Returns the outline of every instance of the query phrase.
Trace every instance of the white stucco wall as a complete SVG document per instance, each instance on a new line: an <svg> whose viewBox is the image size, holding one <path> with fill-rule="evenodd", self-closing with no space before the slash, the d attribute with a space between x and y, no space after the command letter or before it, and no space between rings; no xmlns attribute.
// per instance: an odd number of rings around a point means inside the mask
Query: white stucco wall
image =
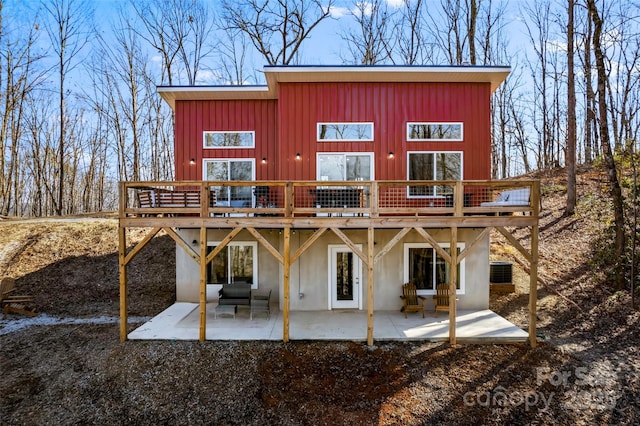
<svg viewBox="0 0 640 426"><path fill-rule="evenodd" d="M199 266L180 246L176 245L176 301L181 302L199 302ZM279 262L260 244L258 244L258 289L262 291L272 290L271 300L276 300L279 296L279 285L281 281L281 272L278 266ZM188 242L196 241L194 248L199 251L199 229L181 229L177 232ZM229 232L225 230L217 230L209 229L207 235L208 241L221 241ZM260 233L275 247L279 246L279 232L266 230ZM235 237L233 241L256 241L248 231L243 231ZM209 299L217 297L217 286L208 286L210 294L207 295Z"/></svg>
<svg viewBox="0 0 640 426"><path fill-rule="evenodd" d="M290 285L290 310L327 310L329 305L329 283L328 278L329 244L343 245L344 244L333 232L329 231L317 241L291 266ZM424 243L424 239L413 231L406 236L376 264L374 282L374 310L399 310L401 306L401 286L404 282L404 243ZM464 259L465 277L465 285L464 294L458 294L458 309L487 309L489 302L489 237L476 245ZM199 295L199 269L197 263L177 245L176 252L176 265L177 301L197 302ZM284 299L282 288L283 267L262 245L258 244L258 286L260 290L272 290L272 300L279 300L279 306L283 307ZM313 230L296 230L291 236L291 253L293 253L313 234ZM382 249L388 241L397 234L397 230L375 230L376 253ZM362 245L363 252L367 253L367 231L363 230L343 231L354 243ZM261 230L262 235L283 253L283 235L276 230ZM471 242L482 229L458 229L458 242ZM367 309L367 271L364 262L360 283L363 309ZM449 243L450 230L446 229L439 230L429 229L428 231L438 242ZM189 242L196 240L199 245L199 229L181 229L180 234ZM219 241L227 235L227 231L208 230L208 241ZM253 237L244 230L233 241L254 241ZM427 296L428 307L434 306L431 297Z"/></svg>

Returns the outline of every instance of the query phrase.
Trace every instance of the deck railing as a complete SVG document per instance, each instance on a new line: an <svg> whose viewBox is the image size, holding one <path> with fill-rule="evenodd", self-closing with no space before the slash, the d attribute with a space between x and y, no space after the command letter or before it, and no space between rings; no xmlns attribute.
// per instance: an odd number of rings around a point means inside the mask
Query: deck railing
<svg viewBox="0 0 640 426"><path fill-rule="evenodd" d="M122 182L120 188L120 217L159 215L214 217L324 217L345 216L362 217L409 216L453 216L524 213L537 216L539 203L539 182L534 180L521 181L183 181L168 182L164 181Z"/></svg>

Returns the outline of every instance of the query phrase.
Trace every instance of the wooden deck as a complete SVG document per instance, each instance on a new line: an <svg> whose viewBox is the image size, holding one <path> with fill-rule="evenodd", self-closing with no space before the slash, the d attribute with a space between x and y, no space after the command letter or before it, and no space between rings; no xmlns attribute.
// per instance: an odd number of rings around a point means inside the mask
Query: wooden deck
<svg viewBox="0 0 640 426"><path fill-rule="evenodd" d="M125 227L165 226L176 227L204 227L307 228L337 227L346 228L401 228L409 226L420 226L428 228L452 227L527 226L537 224L539 208L539 181L346 181L342 182L312 181L180 181L176 182L122 182L120 189L120 222ZM502 202L496 201L502 193L515 191L524 189L529 197Z"/></svg>
<svg viewBox="0 0 640 426"><path fill-rule="evenodd" d="M449 265L456 265L493 229L499 230L530 264L529 343L534 347L536 343L535 325L538 249L539 181L523 181L231 181L125 182L120 183L119 238L121 340L127 340L127 265L148 242L163 228L200 266L199 340L206 340L207 327L206 266L241 230L247 230L282 264L283 272L282 340L289 341L290 266L324 233L333 232L360 258L367 269L368 281L367 342L373 345L374 333L373 291L375 278L374 265L410 231L416 230ZM460 253L446 253L426 230L436 228L449 228L451 237L450 246L456 247L459 228L480 228L484 230ZM451 268L450 283L449 342L456 344L455 292L456 268ZM292 229L314 229L312 236L295 252L291 253L290 236ZM230 232L211 253L207 253L207 232L209 228L226 229ZM344 234L343 229L366 229L368 245L365 253ZM128 251L126 229L141 227L151 229L147 236L133 248ZM281 229L283 233L283 251L273 246L260 234L259 229ZM382 247L374 249L375 233L377 229L396 229L398 234ZM176 232L176 228L200 228L199 247L194 247ZM531 229L530 248L523 247L508 229L512 227Z"/></svg>

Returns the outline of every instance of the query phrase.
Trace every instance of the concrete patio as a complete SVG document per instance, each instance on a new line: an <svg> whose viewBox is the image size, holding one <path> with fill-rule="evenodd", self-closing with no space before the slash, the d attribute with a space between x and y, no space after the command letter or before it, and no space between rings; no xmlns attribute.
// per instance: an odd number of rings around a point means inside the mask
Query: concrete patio
<svg viewBox="0 0 640 426"><path fill-rule="evenodd" d="M334 340L367 341L367 312L355 310L290 311L290 340ZM254 316L251 321L249 307L239 306L235 318L229 315L219 315L215 318L215 303L207 303L207 319L206 336L207 340L283 340L283 326L282 313L278 310L277 305L272 305L270 319L265 315ZM398 311L375 311L374 316L374 340L385 341L406 341L413 340L436 341L448 341L449 322L447 313L426 312L424 318L418 313L409 314L408 318ZM476 311L457 311L456 338L459 343L472 343L527 342L528 333L490 310L478 310ZM129 333L128 338L132 340L199 340L199 312L197 303L176 303L146 323Z"/></svg>

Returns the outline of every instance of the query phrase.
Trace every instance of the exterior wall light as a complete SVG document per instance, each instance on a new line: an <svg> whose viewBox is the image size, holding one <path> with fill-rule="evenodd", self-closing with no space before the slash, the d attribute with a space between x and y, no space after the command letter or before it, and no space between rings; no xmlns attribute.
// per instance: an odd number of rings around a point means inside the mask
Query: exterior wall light
<svg viewBox="0 0 640 426"><path fill-rule="evenodd" d="M263 157L261 161L263 163L261 164L266 164L267 162L267 161L266 157Z"/></svg>
<svg viewBox="0 0 640 426"><path fill-rule="evenodd" d="M300 153L296 153L296 160L300 160L301 159L301 155Z"/></svg>
<svg viewBox="0 0 640 426"><path fill-rule="evenodd" d="M389 160L390 159L393 159L394 158L394 154L391 150L388 155Z"/></svg>
<svg viewBox="0 0 640 426"><path fill-rule="evenodd" d="M191 158L190 161L190 165L195 165L196 161L195 162L195 158Z"/></svg>

